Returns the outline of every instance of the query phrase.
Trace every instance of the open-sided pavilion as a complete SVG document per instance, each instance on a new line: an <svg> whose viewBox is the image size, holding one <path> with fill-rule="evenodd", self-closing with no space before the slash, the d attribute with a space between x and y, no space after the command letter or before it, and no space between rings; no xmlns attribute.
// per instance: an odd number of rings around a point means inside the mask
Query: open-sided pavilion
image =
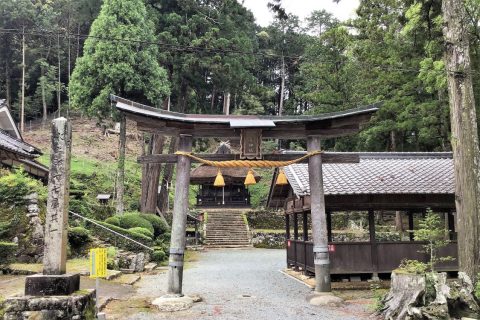
<svg viewBox="0 0 480 320"><path fill-rule="evenodd" d="M445 234L451 242L439 251L439 255L458 258L455 225L455 198L454 169L452 153L444 152L435 153L417 152L404 153L394 152L380 152L378 153L357 153L360 159L358 163L323 164L324 197L326 209L328 237L331 265L331 274L344 275L361 274L377 276L382 273L389 273L398 267L402 260L407 259L428 262L430 257L423 249L424 242L415 241L414 232L418 227L418 221L428 209L443 215L445 226ZM286 220L287 248L287 265L308 272L315 272L311 250L313 243L309 235L312 196L310 192L309 169L305 164L293 164L284 168L288 185L275 185L276 171L274 175L268 201L270 207L284 209ZM335 229L335 220L338 224L346 214L365 220L367 224L349 234L344 234ZM406 232L386 230L376 218L390 216L390 225L394 221L402 227L407 222ZM442 271L458 271L458 260L441 262L435 269Z"/></svg>
<svg viewBox="0 0 480 320"><path fill-rule="evenodd" d="M279 163L299 159L297 154L262 154L261 144L263 139L296 139L307 140L308 157L303 158L303 162L307 162L310 180L313 250L316 279L316 291L330 292L330 266L328 248L328 240L322 179L322 163L358 162L358 156L348 154L320 153L320 139L339 137L353 134L359 131L362 125L369 121L371 117L379 108L377 104L345 111L311 116L284 116L222 115L185 114L160 110L115 96L110 96L122 116L134 121L140 131L167 136L175 136L179 138L177 154L155 154L139 157L139 163L146 164L177 163L176 172L175 193L170 250L168 279L168 294L182 294L182 283L186 222L188 210L188 194L190 179L191 162L201 159L221 162L231 160L258 161L275 161ZM241 154L201 154L191 157L193 138L240 139ZM142 184L149 183L150 176L146 174L142 179ZM247 166L254 167L253 162L242 162Z"/></svg>

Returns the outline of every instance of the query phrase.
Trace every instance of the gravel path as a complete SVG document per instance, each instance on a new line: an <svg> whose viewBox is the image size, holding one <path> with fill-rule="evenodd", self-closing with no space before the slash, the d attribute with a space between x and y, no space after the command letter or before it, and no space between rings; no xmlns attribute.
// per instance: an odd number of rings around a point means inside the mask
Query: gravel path
<svg viewBox="0 0 480 320"><path fill-rule="evenodd" d="M305 299L310 290L307 286L285 275L278 271L285 267L285 250L251 249L223 249L219 250L208 250L199 254L199 260L184 272L184 294L199 294L205 301L195 304L191 310L175 313L138 313L130 315L127 319L216 319L220 320L241 319L290 319L294 320L313 319L366 319L362 314L361 307L351 305L343 308L333 309L310 306ZM137 286L137 296L150 298L160 296L165 292L167 279L165 274L144 276Z"/></svg>

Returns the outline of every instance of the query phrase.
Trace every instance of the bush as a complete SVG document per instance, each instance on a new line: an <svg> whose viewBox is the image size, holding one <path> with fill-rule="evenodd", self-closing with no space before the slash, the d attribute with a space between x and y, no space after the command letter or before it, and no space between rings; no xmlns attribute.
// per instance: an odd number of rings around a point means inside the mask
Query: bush
<svg viewBox="0 0 480 320"><path fill-rule="evenodd" d="M0 242L0 266L2 265L6 265L13 260L14 256L14 254L18 246L16 243L8 242Z"/></svg>
<svg viewBox="0 0 480 320"><path fill-rule="evenodd" d="M25 204L25 198L26 196L35 192L38 194L40 202L41 201L46 198L46 187L44 186L38 181L29 177L22 169L18 169L13 172L5 170L0 170L0 204L8 206L20 206Z"/></svg>
<svg viewBox="0 0 480 320"><path fill-rule="evenodd" d="M120 227L121 226L120 221L120 217L118 216L114 216L107 218L105 221L106 223Z"/></svg>
<svg viewBox="0 0 480 320"><path fill-rule="evenodd" d="M149 214L141 213L140 216L151 223L154 229L154 234L155 238L167 232L170 230L167 224L158 216L154 214Z"/></svg>
<svg viewBox="0 0 480 320"><path fill-rule="evenodd" d="M417 274L425 274L429 267L428 264L421 262L417 260L412 260L404 259L399 266L399 267L394 271L398 273Z"/></svg>
<svg viewBox="0 0 480 320"><path fill-rule="evenodd" d="M116 270L118 269L118 265L116 263L115 259L117 255L117 250L115 247L111 246L107 248L107 268L111 270Z"/></svg>
<svg viewBox="0 0 480 320"><path fill-rule="evenodd" d="M95 234L96 236L105 241L111 242L115 240L115 245L120 248L132 251L144 250L144 248L120 236L116 236L102 228L94 224L90 224L91 229ZM142 234L136 233L120 227L100 221L94 221L98 224L124 235L145 245L152 247L153 243L152 239Z"/></svg>
<svg viewBox="0 0 480 320"><path fill-rule="evenodd" d="M159 262L161 262L165 260L166 256L165 251L164 253L163 248L159 247L154 247L154 252L153 252L151 257L152 261Z"/></svg>
<svg viewBox="0 0 480 320"><path fill-rule="evenodd" d="M153 233L154 233L154 229L151 222L145 219L139 214L135 212L129 212L131 213L126 213L118 216L120 220L120 227L125 228L123 229L128 229L136 227L141 227L149 230Z"/></svg>
<svg viewBox="0 0 480 320"><path fill-rule="evenodd" d="M141 227L136 227L128 229L131 232L136 233L149 237L151 239L153 239L153 233L149 230L145 228Z"/></svg>
<svg viewBox="0 0 480 320"><path fill-rule="evenodd" d="M74 228L69 228L68 233L68 240L72 247L77 248L75 247L80 247L86 243L91 241L89 231L86 229L82 227L72 227Z"/></svg>

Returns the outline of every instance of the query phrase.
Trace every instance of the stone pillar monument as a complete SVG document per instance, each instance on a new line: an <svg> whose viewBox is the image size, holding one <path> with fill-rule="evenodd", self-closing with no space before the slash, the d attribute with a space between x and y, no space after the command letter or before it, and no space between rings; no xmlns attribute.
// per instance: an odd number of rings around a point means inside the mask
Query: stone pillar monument
<svg viewBox="0 0 480 320"><path fill-rule="evenodd" d="M71 145L72 140L71 135L71 124L66 118L56 118L52 124L52 132L50 166L48 185L47 211L45 225L43 269L43 275L36 275L27 277L25 291L26 295L67 295L79 289L79 274L69 275L66 274L67 237L68 219L70 165Z"/></svg>

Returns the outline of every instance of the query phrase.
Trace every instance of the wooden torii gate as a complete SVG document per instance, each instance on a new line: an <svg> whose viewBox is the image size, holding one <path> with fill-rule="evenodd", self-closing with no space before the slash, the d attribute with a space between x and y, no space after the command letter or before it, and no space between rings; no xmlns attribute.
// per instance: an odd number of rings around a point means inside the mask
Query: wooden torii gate
<svg viewBox="0 0 480 320"><path fill-rule="evenodd" d="M194 138L205 138L240 139L242 154L201 154L196 156L205 160L222 161L246 159L251 160L290 161L299 157L294 154L261 154L261 139L300 139L307 140L307 152L312 155L302 161L309 163L309 173L311 201L312 231L316 283L315 292L331 292L327 229L323 188L322 163L359 162L358 156L347 154L319 153L321 139L345 136L358 132L361 125L369 121L371 117L380 107L376 104L346 111L310 116L280 116L228 115L214 115L184 114L157 109L115 96L111 96L112 101L116 103L116 108L127 118L136 122L138 130L161 135L179 137L178 154L154 154L139 157L138 161L144 164L177 163L176 173L175 194L171 238L168 277L168 293L182 295L182 284L188 199L191 163L199 160L190 156L192 151L192 142ZM146 177L142 177L142 184L148 182Z"/></svg>

